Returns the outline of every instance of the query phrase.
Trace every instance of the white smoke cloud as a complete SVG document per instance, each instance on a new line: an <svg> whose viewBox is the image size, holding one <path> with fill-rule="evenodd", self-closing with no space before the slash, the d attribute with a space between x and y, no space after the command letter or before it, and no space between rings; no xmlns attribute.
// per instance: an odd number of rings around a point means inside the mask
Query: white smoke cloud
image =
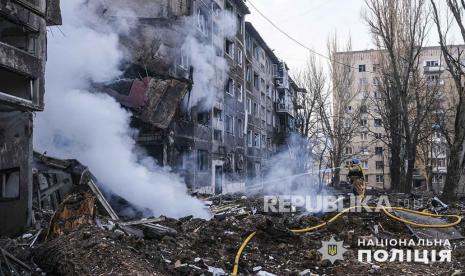
<svg viewBox="0 0 465 276"><path fill-rule="evenodd" d="M197 33L197 16L187 17L181 27L187 34L185 39L181 47L187 54L190 58L190 62L194 69L193 76L193 85L189 106L197 106L202 109L206 109L211 108L220 95L222 95L228 73L230 68L223 55L224 41L227 38L231 39L236 35L237 31L236 19L229 11L221 11L218 16L212 15L215 17L216 35L214 30L212 42L202 40ZM216 48L220 48L218 53Z"/></svg>
<svg viewBox="0 0 465 276"><path fill-rule="evenodd" d="M251 180L263 186L263 193L273 195L299 195L306 196L315 195L322 192L321 190L323 187L320 182L319 173L314 164L313 148L314 146L310 140L301 136L296 133L292 133L288 139L287 145L281 148L279 152L266 161L267 167L264 168L264 172L261 178Z"/></svg>
<svg viewBox="0 0 465 276"><path fill-rule="evenodd" d="M102 82L114 79L120 74L118 67L123 58L122 52L119 48L118 34L113 32L120 27L100 26L97 31L93 26L96 18L82 5L86 0L66 0L61 3L64 24L61 28L63 35L55 28L49 33L48 46L48 59L46 73L45 111L38 114L35 126L34 143L35 149L42 152L46 150L48 155L63 158L75 158L88 166L104 188L122 197L142 209L148 209L155 215L164 215L179 217L191 214L198 217L208 217L209 215L200 201L189 196L185 184L175 175L167 173L148 157L138 155L133 137L134 131L129 126L131 114L123 109L113 98L104 94L88 92L90 82Z"/></svg>

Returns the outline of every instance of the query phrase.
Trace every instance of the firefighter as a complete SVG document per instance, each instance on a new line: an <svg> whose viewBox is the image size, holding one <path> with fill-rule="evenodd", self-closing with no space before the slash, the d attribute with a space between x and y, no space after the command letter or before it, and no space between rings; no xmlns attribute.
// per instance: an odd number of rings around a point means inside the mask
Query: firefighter
<svg viewBox="0 0 465 276"><path fill-rule="evenodd" d="M365 178L365 174L363 169L358 159L354 158L351 162L349 169L348 177L353 187L354 192L356 196L359 196L363 198L365 194L365 184L364 182Z"/></svg>

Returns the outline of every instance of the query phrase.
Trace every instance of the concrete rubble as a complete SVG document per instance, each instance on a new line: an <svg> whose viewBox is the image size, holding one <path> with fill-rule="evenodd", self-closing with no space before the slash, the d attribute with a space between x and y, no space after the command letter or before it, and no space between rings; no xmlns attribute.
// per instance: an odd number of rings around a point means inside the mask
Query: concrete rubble
<svg viewBox="0 0 465 276"><path fill-rule="evenodd" d="M380 213L349 213L320 230L303 234L293 234L287 229L297 229L319 224L331 217L334 213L313 215L304 213L265 213L263 207L263 198L259 196L227 195L211 196L196 194L212 212L212 220L197 219L190 216L177 219L167 217L143 218L129 220L121 218L98 188L96 181L87 169L74 160L60 160L36 154L37 163L47 164L72 179L79 170L84 179L74 179L78 184L71 188L62 201L54 208L43 200L41 206L35 202L34 209L34 225L16 239L6 238L0 239L0 275L99 275L103 274L126 275L230 275L235 255L243 240L253 231L257 231L256 236L246 248L241 257L239 271L242 275L342 275L348 271L360 275L391 275L401 273L405 275L459 275L465 261L465 241L461 239L451 241L453 247L452 262L428 264L416 263L403 264L398 262L372 263L357 262L356 249L358 248L357 239L415 238L410 229L402 223L391 220ZM346 259L332 264L327 260L323 260L318 250L331 237L344 241ZM410 196L424 201L418 208L435 212L438 207L437 201L427 194ZM447 205L447 209L437 212L461 213L465 212L465 205L463 201ZM408 196L395 194L389 196L391 202L403 202ZM35 172L38 177L51 172L43 166ZM465 235L465 223L461 222L456 228L461 235Z"/></svg>

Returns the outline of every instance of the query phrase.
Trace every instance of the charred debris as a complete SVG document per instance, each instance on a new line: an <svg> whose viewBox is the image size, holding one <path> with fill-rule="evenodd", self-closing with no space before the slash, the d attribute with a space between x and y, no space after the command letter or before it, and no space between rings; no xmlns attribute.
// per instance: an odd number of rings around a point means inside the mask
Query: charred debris
<svg viewBox="0 0 465 276"><path fill-rule="evenodd" d="M291 233L288 229L301 228L319 224L331 217L334 213L310 214L298 210L292 213L275 213L265 212L262 197L238 195L198 195L212 214L212 219L208 220L194 218L190 216L176 219L166 217L126 218L114 206L121 206L121 199L107 198L95 183L95 179L89 171L75 160L60 160L35 154L34 185L36 189L33 210L33 225L16 239L6 238L0 239L0 272L4 275L98 275L107 273L121 275L228 275L232 269L234 257L238 248L247 235L253 231L257 231L257 236L242 257L240 273L246 275L337 275L349 271L362 275L390 275L400 271L405 275L461 275L465 258L464 223L459 224L449 238L455 249L451 263L437 263L433 266L429 264L388 262L381 264L358 262L355 255L358 248L358 239L424 238L432 234L421 229L413 229L400 222L391 220L380 213L352 213L330 224L325 228L305 234ZM464 213L465 205L458 203L446 205L427 194L408 195L392 193L389 197L392 202L404 202L413 198L422 202L416 209L442 214L449 212ZM332 264L327 260L322 260L318 251L321 247L321 241L336 237L344 241L349 257L345 261ZM370 194L375 201L380 194L374 192ZM342 195L348 191L333 191Z"/></svg>

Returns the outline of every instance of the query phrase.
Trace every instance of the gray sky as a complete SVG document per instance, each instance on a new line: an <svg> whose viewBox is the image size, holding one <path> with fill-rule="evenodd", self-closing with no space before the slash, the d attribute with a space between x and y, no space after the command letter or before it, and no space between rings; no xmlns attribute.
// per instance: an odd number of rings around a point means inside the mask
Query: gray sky
<svg viewBox="0 0 465 276"><path fill-rule="evenodd" d="M352 39L353 50L359 50L373 48L367 26L361 17L361 11L364 6L364 0L250 0L258 9L282 29L305 45L317 51L326 55L328 50L326 44L329 35L337 31L338 36L345 41L350 35ZM292 69L303 66L308 55L308 51L280 33L269 23L246 1L252 14L247 15L246 20L250 21L260 33L270 47L281 58L285 60Z"/></svg>
<svg viewBox="0 0 465 276"><path fill-rule="evenodd" d="M251 2L263 13L283 30L296 39L307 46L323 54L327 55L327 48L326 44L329 35L337 31L338 37L343 41L347 41L349 34L352 38L352 50L363 50L373 48L372 40L368 27L361 16L362 12L365 8L365 4L363 0L246 0L252 14L247 15L246 20L251 22L260 33L272 50L274 49L279 58L284 59L292 69L299 68L304 64L309 52L279 32L259 14L256 11L250 4ZM429 45L437 45L437 39L434 35L426 44ZM435 30L434 27L430 32L434 34Z"/></svg>

